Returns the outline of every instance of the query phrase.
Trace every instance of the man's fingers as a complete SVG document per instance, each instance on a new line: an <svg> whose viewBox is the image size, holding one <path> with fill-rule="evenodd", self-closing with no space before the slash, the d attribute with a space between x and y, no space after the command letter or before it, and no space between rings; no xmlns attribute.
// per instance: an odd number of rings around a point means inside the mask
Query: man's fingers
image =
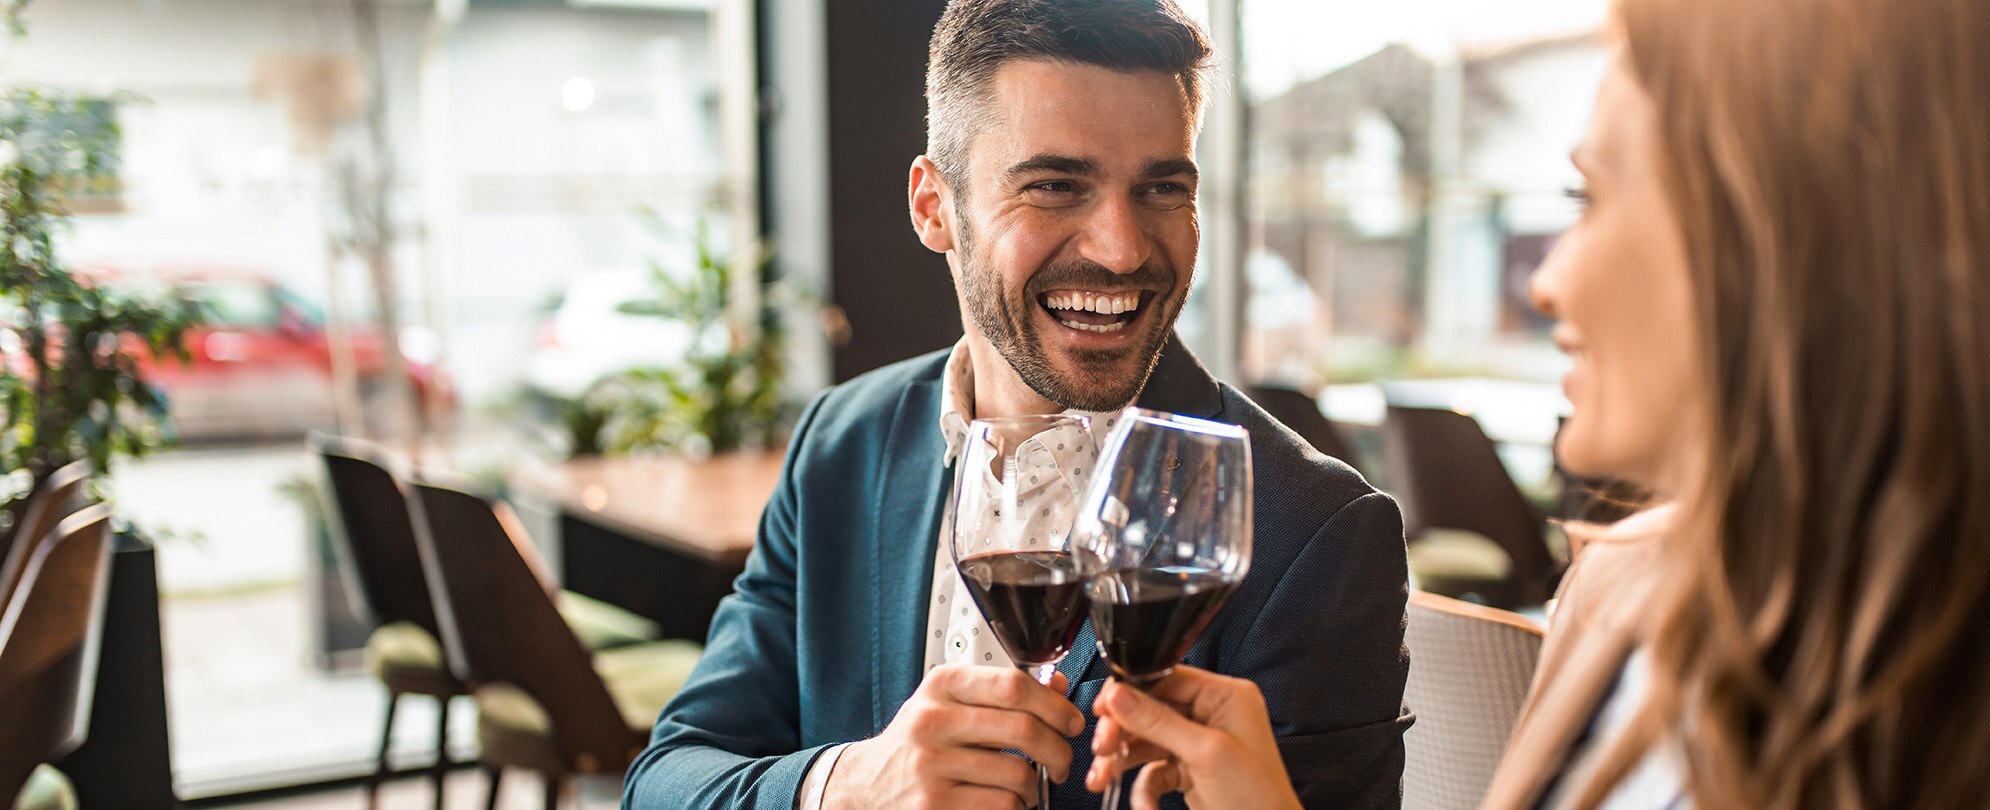
<svg viewBox="0 0 1990 810"><path fill-rule="evenodd" d="M1131 792L1131 803L1134 810L1159 810L1159 800L1163 795L1182 789L1179 769L1171 762L1158 762L1143 768L1135 779Z"/></svg>
<svg viewBox="0 0 1990 810"><path fill-rule="evenodd" d="M957 667L944 677L941 684L952 699L961 703L1025 712L1035 716L1046 726L1068 737L1082 733L1085 723L1083 714L1063 696L1063 690L1039 684L1019 670L977 666Z"/></svg>
<svg viewBox="0 0 1990 810"><path fill-rule="evenodd" d="M932 775L958 783L1001 791L1026 805L1035 803L1037 783L1035 769L1020 757L995 751L971 749L956 749L936 755Z"/></svg>
<svg viewBox="0 0 1990 810"><path fill-rule="evenodd" d="M1034 790L1034 782L1032 782L1029 799L1025 801L1009 791L977 785L958 785L948 790L945 797L947 807L968 810L1018 810L1029 806L1035 801Z"/></svg>
<svg viewBox="0 0 1990 810"><path fill-rule="evenodd" d="M970 746L993 750L1012 749L1021 751L1050 771L1054 779L1061 781L1068 776L1073 754L1070 742L1063 734L1044 725L1036 716L1022 712L973 706L958 706L950 711L934 713L935 719L926 731L931 732L928 743L949 746Z"/></svg>

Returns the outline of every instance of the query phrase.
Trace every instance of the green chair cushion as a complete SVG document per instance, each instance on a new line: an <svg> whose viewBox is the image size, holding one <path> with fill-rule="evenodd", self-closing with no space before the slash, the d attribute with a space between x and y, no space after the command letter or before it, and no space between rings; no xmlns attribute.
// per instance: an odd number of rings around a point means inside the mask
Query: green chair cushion
<svg viewBox="0 0 1990 810"><path fill-rule="evenodd" d="M682 688L702 652L702 644L683 640L667 640L641 643L602 651L593 658L594 669L601 677L625 722L632 730L647 731L653 726L664 705ZM491 683L479 687L474 693L482 722L501 726L509 731L543 736L549 733L550 725L544 709L523 690L509 683Z"/></svg>
<svg viewBox="0 0 1990 810"><path fill-rule="evenodd" d="M566 623L588 650L606 650L656 639L661 631L657 623L631 612L605 602L570 591L562 591L559 597L558 609Z"/></svg>
<svg viewBox="0 0 1990 810"><path fill-rule="evenodd" d="M571 630L588 650L611 649L654 639L661 631L656 623L618 607L575 593L563 591L560 597L559 611ZM399 621L380 626L369 637L365 650L369 670L381 678L389 670L443 673L442 651L438 640L413 622Z"/></svg>
<svg viewBox="0 0 1990 810"><path fill-rule="evenodd" d="M1413 579L1426 583L1479 582L1504 580L1511 573L1512 561L1503 548L1489 538L1474 532L1450 529L1427 529L1416 536L1408 545L1409 568Z"/></svg>
<svg viewBox="0 0 1990 810"><path fill-rule="evenodd" d="M59 770L45 764L35 768L14 804L15 810L77 810L79 805L71 783Z"/></svg>
<svg viewBox="0 0 1990 810"><path fill-rule="evenodd" d="M369 669L378 677L386 669L441 671L443 667L441 646L435 637L413 622L398 621L380 626L368 638L365 651Z"/></svg>

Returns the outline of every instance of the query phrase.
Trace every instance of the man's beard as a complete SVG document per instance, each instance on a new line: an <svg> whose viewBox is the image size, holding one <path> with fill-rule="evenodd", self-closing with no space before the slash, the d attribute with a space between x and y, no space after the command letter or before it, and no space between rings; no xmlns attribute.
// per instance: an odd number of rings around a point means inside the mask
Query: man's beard
<svg viewBox="0 0 1990 810"><path fill-rule="evenodd" d="M979 331L1034 392L1064 408L1098 412L1116 409L1132 403L1150 376L1179 313L1180 296L1172 295L1176 275L1166 267L1148 263L1130 274L1119 275L1098 264L1080 259L1046 266L1032 276L1018 296L1003 288L1001 273L980 267L963 217L956 222L962 294L969 316ZM1142 308L1161 308L1154 312L1140 312L1149 333L1129 347L1119 350L1078 350L1072 354L1079 367L1071 374L1060 373L1050 360L1031 310L1037 307L1040 293L1060 289L1101 291L1150 290L1157 292Z"/></svg>

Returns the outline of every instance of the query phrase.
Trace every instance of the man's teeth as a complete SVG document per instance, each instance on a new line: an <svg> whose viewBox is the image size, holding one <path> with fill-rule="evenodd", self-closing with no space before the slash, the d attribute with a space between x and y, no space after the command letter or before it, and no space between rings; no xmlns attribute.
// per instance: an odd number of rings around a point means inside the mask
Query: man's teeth
<svg viewBox="0 0 1990 810"><path fill-rule="evenodd" d="M1047 304L1050 309L1057 310L1086 311L1102 314L1114 315L1134 311L1139 307L1140 293L1103 294L1076 292L1067 293L1053 293L1047 296Z"/></svg>
<svg viewBox="0 0 1990 810"><path fill-rule="evenodd" d="M1095 325L1072 321L1067 321L1060 319L1060 323L1064 326L1083 331L1102 333L1111 333L1123 330L1128 325L1124 322L1117 322L1101 325Z"/></svg>

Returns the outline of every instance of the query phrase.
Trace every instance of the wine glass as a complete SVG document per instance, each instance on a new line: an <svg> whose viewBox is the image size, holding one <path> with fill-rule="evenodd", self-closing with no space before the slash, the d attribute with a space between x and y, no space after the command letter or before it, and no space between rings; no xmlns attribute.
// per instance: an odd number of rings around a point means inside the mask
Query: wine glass
<svg viewBox="0 0 1990 810"><path fill-rule="evenodd" d="M957 465L951 523L951 548L955 566L990 629L1014 664L1043 684L1049 684L1058 662L1066 655L1086 615L1082 579L1070 549L1070 524L1084 490L1084 470L1093 466L1090 419L1078 414L977 419L969 425ZM1038 766L1039 809L1048 807L1048 770Z"/></svg>
<svg viewBox="0 0 1990 810"><path fill-rule="evenodd" d="M1128 407L1107 440L1097 470L1073 526L1073 551L1082 572L1100 654L1117 680L1142 691L1168 676L1247 574L1252 548L1252 472L1248 432L1239 426ZM1107 787L1102 808L1116 810L1120 800L1121 781Z"/></svg>

